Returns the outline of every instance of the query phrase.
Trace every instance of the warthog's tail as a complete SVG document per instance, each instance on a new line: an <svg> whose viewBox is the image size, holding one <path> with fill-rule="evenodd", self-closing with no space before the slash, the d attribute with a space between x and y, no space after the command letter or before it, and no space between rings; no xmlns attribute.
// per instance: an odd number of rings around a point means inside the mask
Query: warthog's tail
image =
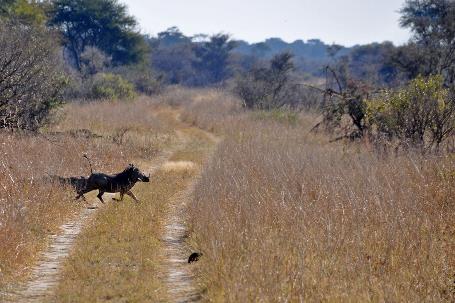
<svg viewBox="0 0 455 303"><path fill-rule="evenodd" d="M93 170L91 162L88 156L86 155L88 154L84 154L83 156L86 160L87 159L88 162L90 167L90 173L93 174Z"/></svg>

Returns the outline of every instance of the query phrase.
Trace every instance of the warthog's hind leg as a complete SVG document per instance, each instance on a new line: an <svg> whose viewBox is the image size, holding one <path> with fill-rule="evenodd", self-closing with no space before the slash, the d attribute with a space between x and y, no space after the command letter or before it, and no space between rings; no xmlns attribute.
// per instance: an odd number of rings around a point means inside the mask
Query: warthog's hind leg
<svg viewBox="0 0 455 303"><path fill-rule="evenodd" d="M130 196L135 202L139 203L139 201L134 194L130 191L129 190L126 194Z"/></svg>
<svg viewBox="0 0 455 303"><path fill-rule="evenodd" d="M124 194L123 192L120 192L120 199L115 198L114 196L113 200L115 201L118 201L119 202L123 200Z"/></svg>

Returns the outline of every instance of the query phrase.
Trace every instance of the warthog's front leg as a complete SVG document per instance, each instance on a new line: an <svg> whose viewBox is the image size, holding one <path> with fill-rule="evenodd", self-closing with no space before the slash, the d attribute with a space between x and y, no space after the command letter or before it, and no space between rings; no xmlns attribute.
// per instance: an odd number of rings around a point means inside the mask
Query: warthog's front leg
<svg viewBox="0 0 455 303"><path fill-rule="evenodd" d="M103 201L102 197L104 193L105 192L100 190L98 195L97 196L102 203L104 204L104 199Z"/></svg>
<svg viewBox="0 0 455 303"><path fill-rule="evenodd" d="M139 203L139 201L136 197L132 192L133 191L128 191L126 194L133 198L134 201L138 203Z"/></svg>

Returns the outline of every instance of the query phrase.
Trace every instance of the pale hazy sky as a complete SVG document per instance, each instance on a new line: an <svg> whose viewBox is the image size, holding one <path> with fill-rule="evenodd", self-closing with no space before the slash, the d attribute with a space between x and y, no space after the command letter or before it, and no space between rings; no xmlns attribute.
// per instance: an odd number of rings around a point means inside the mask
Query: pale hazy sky
<svg viewBox="0 0 455 303"><path fill-rule="evenodd" d="M391 41L400 45L409 39L409 32L400 28L398 23L399 15L398 10L403 6L404 0L250 0L119 0L129 6L129 12L136 17L143 32L154 35L172 26L178 26L183 33L190 36L201 33L208 34L213 34L221 32L230 34L236 39L241 39L251 42L258 42L270 37L279 37L289 42L299 39L307 40L314 38L318 38L327 43L333 42L349 46L373 42Z"/></svg>

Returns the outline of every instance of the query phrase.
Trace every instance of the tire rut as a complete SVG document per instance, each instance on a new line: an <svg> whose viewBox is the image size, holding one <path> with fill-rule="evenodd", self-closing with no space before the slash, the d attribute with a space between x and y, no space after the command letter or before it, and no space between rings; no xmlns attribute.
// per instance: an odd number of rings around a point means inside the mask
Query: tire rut
<svg viewBox="0 0 455 303"><path fill-rule="evenodd" d="M187 262L188 257L191 250L186 244L186 240L188 233L186 221L186 204L192 195L196 181L194 180L185 190L178 193L171 199L170 203L169 212L166 219L166 224L164 228L164 234L162 239L164 243L164 257L163 272L170 302L196 302L201 300L201 294L199 289L195 285L196 276L191 267Z"/></svg>
<svg viewBox="0 0 455 303"><path fill-rule="evenodd" d="M192 265L188 264L188 257L193 252L186 241L189 234L187 222L188 221L187 212L187 205L193 195L195 186L200 176L201 172L199 171L187 187L173 196L169 203L169 211L165 219L164 234L162 238L164 245L163 253L164 253L163 273L169 301L178 303L203 301L202 293L201 289L197 287L196 281L197 277ZM197 129L201 132L204 133L213 144L211 151L214 151L216 146L222 139L202 129ZM207 157L210 158L212 152L209 151ZM180 133L182 139L184 135Z"/></svg>

